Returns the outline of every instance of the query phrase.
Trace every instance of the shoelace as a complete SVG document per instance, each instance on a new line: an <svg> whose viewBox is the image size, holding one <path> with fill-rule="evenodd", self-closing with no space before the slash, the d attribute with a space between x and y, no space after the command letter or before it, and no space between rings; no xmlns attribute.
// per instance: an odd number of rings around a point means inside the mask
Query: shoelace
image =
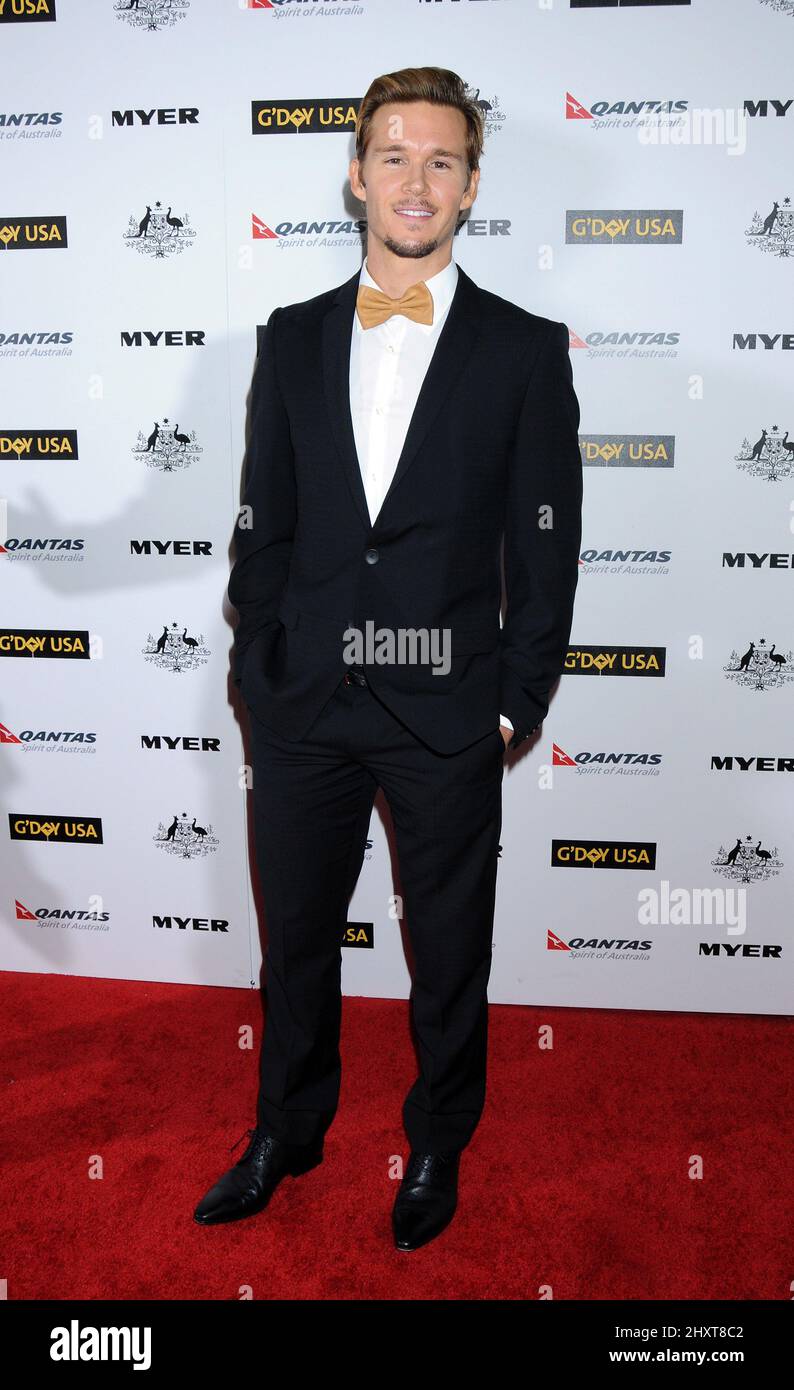
<svg viewBox="0 0 794 1390"><path fill-rule="evenodd" d="M230 1149L230 1152L233 1152L246 1136L251 1136L252 1140L257 1133L256 1128L248 1128Z"/></svg>

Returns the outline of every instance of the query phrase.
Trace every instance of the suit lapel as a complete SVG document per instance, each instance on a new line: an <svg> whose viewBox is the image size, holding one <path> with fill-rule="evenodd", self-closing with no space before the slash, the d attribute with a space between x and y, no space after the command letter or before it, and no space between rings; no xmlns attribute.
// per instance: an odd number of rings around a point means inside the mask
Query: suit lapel
<svg viewBox="0 0 794 1390"><path fill-rule="evenodd" d="M376 521L380 521L395 491L407 472L437 415L468 360L479 329L481 314L478 288L458 264L458 277L455 292L419 393L396 468ZM356 296L360 280L359 270L338 290L323 320L322 342L325 395L334 438L357 510L367 530L372 528L356 447L350 404L349 378L351 343Z"/></svg>

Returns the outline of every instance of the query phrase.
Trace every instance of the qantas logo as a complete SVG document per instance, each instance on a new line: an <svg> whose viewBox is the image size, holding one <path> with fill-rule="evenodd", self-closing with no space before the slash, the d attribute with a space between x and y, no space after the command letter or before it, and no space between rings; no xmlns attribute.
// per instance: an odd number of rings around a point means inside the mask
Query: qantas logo
<svg viewBox="0 0 794 1390"><path fill-rule="evenodd" d="M595 938L573 937L567 941L559 936L552 929L547 929L547 950L568 952L577 956L587 955L592 956L597 955L613 959L628 958L634 960L647 958L642 954L650 951L652 944L650 940L619 938Z"/></svg>

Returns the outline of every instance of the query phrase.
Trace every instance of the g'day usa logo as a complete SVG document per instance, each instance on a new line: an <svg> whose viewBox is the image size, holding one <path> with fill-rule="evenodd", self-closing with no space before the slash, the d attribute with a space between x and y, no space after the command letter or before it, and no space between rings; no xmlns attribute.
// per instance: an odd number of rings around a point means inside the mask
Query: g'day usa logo
<svg viewBox="0 0 794 1390"><path fill-rule="evenodd" d="M551 843L551 866L567 868L621 869L653 870L656 866L656 842L601 842L597 841L553 839Z"/></svg>
<svg viewBox="0 0 794 1390"><path fill-rule="evenodd" d="M634 244L647 246L681 244L683 239L683 209L630 210L626 209L576 209L566 211L566 244L590 244L601 245Z"/></svg>
<svg viewBox="0 0 794 1390"><path fill-rule="evenodd" d="M565 661L564 669L566 674L593 676L663 677L665 673L666 647L579 646L569 648Z"/></svg>
<svg viewBox="0 0 794 1390"><path fill-rule="evenodd" d="M88 630L74 630L0 629L0 657L11 657L45 659L90 659L90 640Z"/></svg>
<svg viewBox="0 0 794 1390"><path fill-rule="evenodd" d="M675 437L671 435L632 435L615 434L611 435L579 435L579 442L583 466L604 467L671 468L675 466Z"/></svg>
<svg viewBox="0 0 794 1390"><path fill-rule="evenodd" d="M7 23L52 22L56 21L56 0L5 0L5 3L0 3L0 24Z"/></svg>
<svg viewBox="0 0 794 1390"><path fill-rule="evenodd" d="M10 812L8 815L10 839L31 842L97 844L103 843L102 820L97 817L57 817Z"/></svg>
<svg viewBox="0 0 794 1390"><path fill-rule="evenodd" d="M77 431L68 428L44 430L15 429L0 429L0 460L15 456L17 461L48 461L54 458L59 460L64 459L71 461L79 458Z"/></svg>
<svg viewBox="0 0 794 1390"><path fill-rule="evenodd" d="M253 135L273 135L307 133L354 133L361 97L328 99L317 98L299 99L284 99L276 101L251 100L251 130Z"/></svg>
<svg viewBox="0 0 794 1390"><path fill-rule="evenodd" d="M68 244L66 215L17 217L0 215L0 250L42 250L65 249Z"/></svg>

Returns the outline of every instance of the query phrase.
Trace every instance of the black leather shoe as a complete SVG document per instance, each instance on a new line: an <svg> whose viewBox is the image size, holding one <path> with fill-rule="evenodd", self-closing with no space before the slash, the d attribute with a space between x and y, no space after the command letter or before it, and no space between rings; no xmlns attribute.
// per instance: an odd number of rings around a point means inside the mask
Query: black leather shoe
<svg viewBox="0 0 794 1390"><path fill-rule="evenodd" d="M252 1138L240 1161L220 1178L199 1203L194 1212L194 1220L203 1226L233 1221L255 1214L264 1208L280 1180L288 1174L294 1177L309 1171L323 1160L323 1143L308 1146L289 1145L254 1128L244 1132Z"/></svg>
<svg viewBox="0 0 794 1390"><path fill-rule="evenodd" d="M393 1207L392 1220L396 1248L402 1250L414 1250L426 1244L443 1231L452 1219L457 1206L457 1189L460 1152L431 1154L412 1151Z"/></svg>

